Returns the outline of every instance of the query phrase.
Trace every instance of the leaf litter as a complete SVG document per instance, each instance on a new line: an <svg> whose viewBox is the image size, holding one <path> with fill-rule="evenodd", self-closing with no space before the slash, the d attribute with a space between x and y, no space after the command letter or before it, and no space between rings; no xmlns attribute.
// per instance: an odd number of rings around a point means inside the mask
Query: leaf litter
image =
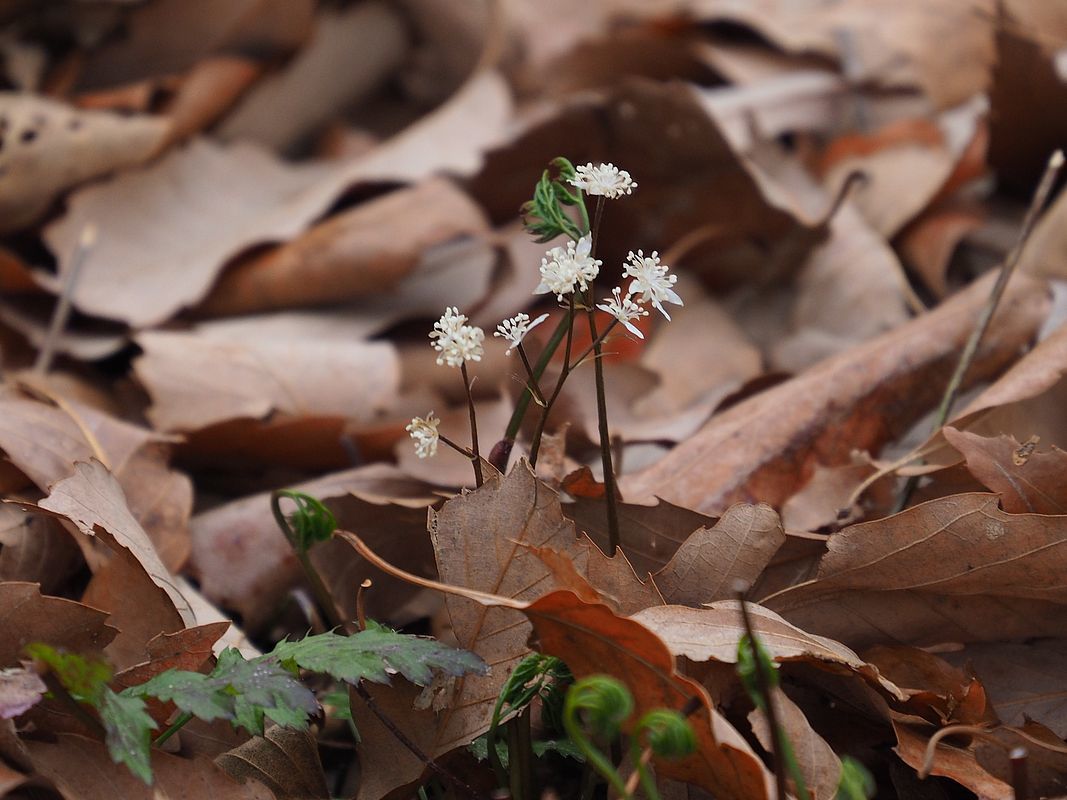
<svg viewBox="0 0 1067 800"><path fill-rule="evenodd" d="M801 12L787 4L609 0L592 3L288 2L148 2L20 6L0 11L5 91L0 98L0 452L0 797L45 784L58 797L379 798L442 788L481 797L496 778L467 748L486 733L511 670L533 652L559 657L576 677L610 674L629 690L639 710L687 711L697 748L680 760L647 755L665 797L685 782L724 798L774 797L778 746L767 714L748 700L738 675L742 584L756 635L783 680L770 696L812 798L834 797L853 760L863 763L881 796L1022 796L1008 753L1025 742L1031 790L1053 797L1067 786L1063 605L1065 521L1064 329L1053 299L1067 273L1063 191L1050 196L962 382L968 393L937 430L929 422L1008 255L1041 172L1064 135L1066 24L1038 0L932 8L928 3L840 0ZM566 305L532 293L545 247L523 233L521 207L553 157L620 165L638 185L603 208L594 303L609 295L629 249L662 256L686 305L636 319L641 338L618 327L572 374L545 420L545 457L530 467L539 403L505 436L529 379L521 358L547 357L540 386L551 388L566 362L546 354ZM116 764L95 724L149 719L163 733L191 703L189 693L98 707L64 700L25 648L35 643L108 665L110 699L178 672L199 687L220 669L267 663L301 713L280 709L261 737L232 732L225 717L261 724L271 691L248 684L214 721L207 709L171 739ZM437 366L425 335L444 307L453 307L489 332L468 384L484 465L477 479L462 451L417 458L405 427L431 410L459 451L471 444L468 394L457 370ZM345 533L308 551L343 625L332 619L271 511L271 491L292 487L323 500ZM576 798L581 767L547 755L534 772L538 787ZM491 329L518 312L550 318L508 354ZM533 738L554 736L552 702L541 696L528 716ZM607 405L618 499L600 447L600 405ZM394 646L392 628L435 636ZM575 326L575 353L592 346L584 326ZM512 749L522 715L504 722ZM511 458L489 455L502 439Z"/></svg>

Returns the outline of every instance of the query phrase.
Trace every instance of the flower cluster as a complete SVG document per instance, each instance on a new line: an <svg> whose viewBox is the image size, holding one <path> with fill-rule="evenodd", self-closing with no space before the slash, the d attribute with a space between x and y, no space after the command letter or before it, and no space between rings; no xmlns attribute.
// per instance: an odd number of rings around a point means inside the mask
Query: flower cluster
<svg viewBox="0 0 1067 800"><path fill-rule="evenodd" d="M559 301L563 301L563 296L572 293L576 290L585 291L590 283L598 274L602 262L591 257L592 237L587 233L576 242L570 240L564 248L559 246L550 249L542 260L540 271L542 277L541 282L534 291L535 294L554 293Z"/></svg>
<svg viewBox="0 0 1067 800"><path fill-rule="evenodd" d="M502 337L510 344L505 353L510 356L512 349L518 346L529 332L548 318L548 314L543 314L531 321L530 316L524 313L520 313L515 316L505 320L497 326L494 337Z"/></svg>
<svg viewBox="0 0 1067 800"><path fill-rule="evenodd" d="M639 338L644 338L642 332L632 324L633 320L649 314L648 310L644 309L639 302L634 301L629 293L622 297L620 286L613 289L612 298L605 298L604 304L598 304L597 308L613 316L631 332Z"/></svg>
<svg viewBox="0 0 1067 800"><path fill-rule="evenodd" d="M440 354L436 360L438 365L446 364L452 367L462 366L466 361L480 361L484 353L484 332L481 328L467 324L468 318L458 312L456 307L448 307L439 321L434 324L434 329L429 335L433 342L433 347Z"/></svg>
<svg viewBox="0 0 1067 800"><path fill-rule="evenodd" d="M664 303L684 305L674 288L677 280L654 250L648 257L638 250L629 252L623 268L629 287L618 286L597 308L610 315L633 335L644 339L636 321L651 314L645 306L649 304L670 321ZM559 166L568 183L582 191L576 195L555 188L547 170L534 200L547 226L550 221L548 238L563 232L576 237L578 229L563 205L582 204L581 193L612 199L631 194L637 185L628 172L608 163L586 165L572 168L566 159L558 159L552 163ZM565 296L587 292L599 272L603 262L594 258L592 233L585 234L548 250L540 265L541 279L533 294L554 294L561 303ZM468 361L480 361L484 353L484 330L467 322L469 318L450 306L428 334L437 353L437 363L455 367L464 365ZM440 420L432 412L425 418L415 417L406 428L414 442L417 455L422 459L435 455L440 437L438 430ZM526 313L520 313L499 323L493 335L508 342L506 354L519 347L529 332L548 318L548 313L533 319ZM477 439L472 406L472 450L479 486L482 477L477 468ZM538 390L537 379L523 351L519 349L535 394ZM527 224L528 230L544 235L544 231ZM464 370L468 393L470 397L470 378ZM582 216L588 226L588 218L583 204ZM606 329L600 333L599 342L609 333ZM450 447L457 447L451 441L443 439Z"/></svg>
<svg viewBox="0 0 1067 800"><path fill-rule="evenodd" d="M661 312L666 319L670 320L670 316L662 306L663 300L680 306L684 304L672 287L677 282L677 276L669 274L669 267L661 264L657 251L653 251L651 255L646 257L640 249L636 254L631 251L628 255L628 262L624 267L624 275L633 279L630 284L628 294L641 293L641 303L651 302L654 308Z"/></svg>
<svg viewBox="0 0 1067 800"><path fill-rule="evenodd" d="M629 195L638 184L633 180L628 172L620 169L610 163L595 165L590 163L576 168L576 176L569 180L570 184L591 195L606 197L610 199L615 199L624 194Z"/></svg>
<svg viewBox="0 0 1067 800"><path fill-rule="evenodd" d="M416 454L420 458L433 457L436 453L439 440L439 434L438 430L441 420L431 411L425 418L415 417L406 428L414 442Z"/></svg>

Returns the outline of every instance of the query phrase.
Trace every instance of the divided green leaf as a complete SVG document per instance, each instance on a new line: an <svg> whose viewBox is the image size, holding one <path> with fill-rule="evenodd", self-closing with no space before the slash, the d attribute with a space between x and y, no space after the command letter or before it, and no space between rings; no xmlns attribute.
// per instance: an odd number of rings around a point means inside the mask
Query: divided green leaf
<svg viewBox="0 0 1067 800"><path fill-rule="evenodd" d="M299 641L283 641L276 646L272 654L283 662L307 670L328 674L337 679L354 684L364 679L380 683L389 683L389 670L397 672L418 685L429 684L434 670L457 676L469 673L485 674L488 668L478 656L470 652L450 647L432 638L401 634L369 620L365 630L350 636L327 633L308 637Z"/></svg>

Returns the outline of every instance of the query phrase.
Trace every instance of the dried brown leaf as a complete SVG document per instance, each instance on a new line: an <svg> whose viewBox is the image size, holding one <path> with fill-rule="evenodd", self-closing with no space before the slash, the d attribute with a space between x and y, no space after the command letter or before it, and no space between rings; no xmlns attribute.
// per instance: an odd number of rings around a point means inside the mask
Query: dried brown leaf
<svg viewBox="0 0 1067 800"><path fill-rule="evenodd" d="M1067 597L1063 590L1057 558L1067 542L1067 518L1006 514L998 509L996 495L964 494L933 500L884 519L852 526L830 536L816 579L764 598L763 603L800 627L859 647L875 643L906 643L918 646L949 641L984 641L1030 635L1049 635Z"/></svg>
<svg viewBox="0 0 1067 800"><path fill-rule="evenodd" d="M36 771L59 787L69 800L94 800L101 797L121 797L125 800L154 800L160 795L177 800L197 800L208 797L220 800L273 800L274 795L263 785L253 780L241 786L207 758L182 759L157 750L152 751L151 765L154 777L153 786L148 786L123 766L114 764L103 744L83 737L70 734L60 734L55 744L33 741L23 743Z"/></svg>
<svg viewBox="0 0 1067 800"><path fill-rule="evenodd" d="M80 183L144 161L157 151L167 133L168 123L162 119L144 116L124 117L107 112L79 111L63 104L30 94L2 93L0 97L0 117L3 121L3 146L0 152L0 168L4 175L0 196L0 231L7 233L26 226L40 216L60 193Z"/></svg>
<svg viewBox="0 0 1067 800"><path fill-rule="evenodd" d="M368 154L339 168L289 166L253 146L241 144L225 147L197 140L148 169L126 174L104 185L89 187L72 197L67 215L46 229L46 242L61 258L59 281L71 270L70 253L85 224L91 221L99 228L99 241L85 261L85 277L73 292L73 303L83 311L140 326L156 323L203 299L227 260L253 245L287 240L300 233L354 183L373 181L415 181L441 171L472 173L480 164L482 151L499 136L510 104L506 87L495 73L480 73L441 108Z"/></svg>
<svg viewBox="0 0 1067 800"><path fill-rule="evenodd" d="M214 763L233 778L241 783L258 782L269 788L277 800L327 800L331 797L314 738L308 731L273 726L261 737L254 737L237 748L217 757Z"/></svg>
<svg viewBox="0 0 1067 800"><path fill-rule="evenodd" d="M482 211L449 181L433 179L369 201L325 220L289 243L262 254L246 258L226 271L197 312L209 315L228 315L307 306L331 305L364 296L391 292L416 269L425 250L465 237L489 232Z"/></svg>
<svg viewBox="0 0 1067 800"><path fill-rule="evenodd" d="M70 600L42 595L37 584L16 582L0 582L0 666L16 666L24 647L32 642L41 642L89 655L101 652L113 639L118 631L106 624L107 614L97 609Z"/></svg>
<svg viewBox="0 0 1067 800"><path fill-rule="evenodd" d="M165 430L197 429L228 420L244 418L260 419L276 411L293 416L332 416L371 420L394 401L400 378L394 346L385 342L323 342L305 338L286 341L278 338L229 340L190 333L145 332L136 339L145 352L135 363L135 371L154 401L148 415L157 428Z"/></svg>
<svg viewBox="0 0 1067 800"><path fill-rule="evenodd" d="M956 360L958 348L971 331L975 313L987 300L991 277L979 281L941 307L894 330L818 364L800 376L761 393L712 418L701 430L679 445L649 469L621 482L624 495L632 499L656 496L705 512L718 512L734 502L758 499L779 507L808 478L816 463L829 467L850 462L853 449L875 450L937 402L943 389L937 377L948 373ZM1011 284L969 375L970 382L992 374L1005 364L1032 335L1047 311L1048 299L1043 285L1019 280Z"/></svg>
<svg viewBox="0 0 1067 800"><path fill-rule="evenodd" d="M727 598L735 594L735 582L742 581L748 585L754 583L786 538L779 516L767 505L754 506L738 504L728 509L712 528L701 528L691 534L681 545L664 568L654 575L655 582L667 603L681 605L697 605Z"/></svg>
<svg viewBox="0 0 1067 800"><path fill-rule="evenodd" d="M1037 449L1035 441L1022 445L1012 436L985 437L966 431L960 431L947 425L941 432L948 443L963 455L968 470L988 488L1000 494L1002 508L1009 513L1030 513L1060 515L1067 513L1067 489L1064 485L1064 476L1067 472L1067 453L1055 446L1048 450Z"/></svg>
<svg viewBox="0 0 1067 800"><path fill-rule="evenodd" d="M773 700L777 722L788 738L800 772L803 776L812 800L832 800L836 797L841 776L841 762L828 743L814 730L801 709L780 689L775 689ZM773 753L774 741L766 715L757 708L747 716L757 738L766 752Z"/></svg>

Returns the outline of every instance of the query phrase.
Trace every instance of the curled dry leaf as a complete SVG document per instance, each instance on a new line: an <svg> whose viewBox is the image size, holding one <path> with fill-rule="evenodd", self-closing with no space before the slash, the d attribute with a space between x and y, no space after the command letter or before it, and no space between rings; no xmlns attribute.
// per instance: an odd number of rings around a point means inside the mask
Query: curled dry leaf
<svg viewBox="0 0 1067 800"><path fill-rule="evenodd" d="M0 190L0 231L8 233L26 226L40 216L60 193L80 183L145 161L161 147L169 125L162 119L142 116L124 117L107 112L79 111L63 104L28 94L0 93L0 169L4 177Z"/></svg>
<svg viewBox="0 0 1067 800"><path fill-rule="evenodd" d="M287 244L242 261L227 270L197 312L210 315L226 315L305 306L332 305L347 300L391 291L415 270L426 250L462 237L488 233L488 227L482 211L447 180L430 180L409 188L398 190L333 216Z"/></svg>
<svg viewBox="0 0 1067 800"><path fill-rule="evenodd" d="M319 757L315 738L307 731L273 726L266 731L265 736L253 738L236 748L217 757L214 764L240 783L258 782L269 788L276 800L328 800L331 796Z"/></svg>
<svg viewBox="0 0 1067 800"><path fill-rule="evenodd" d="M876 450L895 433L900 434L925 409L934 406L943 391L942 382L956 361L958 349L971 331L975 314L988 298L992 274L937 309L875 339L826 360L797 377L742 402L719 415L649 469L621 481L624 496L633 499L655 496L708 513L720 511L732 503L756 498L778 507L806 481L816 463L828 466L850 463L852 449ZM996 374L1034 334L1050 305L1044 284L1019 279L1010 285L969 374L969 382Z"/></svg>
<svg viewBox="0 0 1067 800"><path fill-rule="evenodd" d="M963 455L967 469L986 486L1000 495L1002 508L1009 513L1031 513L1057 515L1067 514L1067 489L1064 485L1063 476L1067 471L1067 452L1055 446L1049 449L1040 449L1038 443L1032 440L1022 445L1013 437L1002 434L996 437L984 437L968 431L959 431L950 425L941 429L945 440Z"/></svg>
<svg viewBox="0 0 1067 800"><path fill-rule="evenodd" d="M980 796L992 800L1014 800L1015 794L1010 784L1004 781L1009 780L1009 775L993 776L980 766L976 760L973 747L965 749L945 744L943 740L937 744L930 774L949 778L966 787ZM892 724L897 738L897 745L893 750L904 762L917 771L921 769L925 763L930 730L921 730L913 726L894 720Z"/></svg>

